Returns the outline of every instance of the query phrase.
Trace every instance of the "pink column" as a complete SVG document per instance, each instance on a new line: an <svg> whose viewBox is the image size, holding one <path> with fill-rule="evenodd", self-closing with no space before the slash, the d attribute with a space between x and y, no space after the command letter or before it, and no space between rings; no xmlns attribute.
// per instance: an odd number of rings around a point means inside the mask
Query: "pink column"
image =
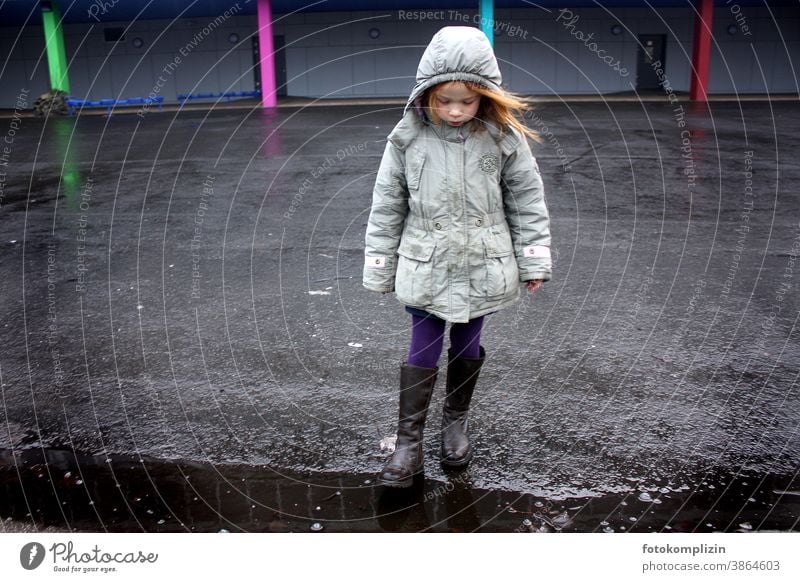
<svg viewBox="0 0 800 582"><path fill-rule="evenodd" d="M273 40L271 4L270 0L258 0L257 7L259 42L259 54L262 98L262 106L266 108L276 107L277 103L276 91L274 49Z"/></svg>
<svg viewBox="0 0 800 582"><path fill-rule="evenodd" d="M697 12L695 18L692 63L692 72L690 90L690 99L703 102L707 101L707 91L709 76L713 20L713 0L696 0Z"/></svg>

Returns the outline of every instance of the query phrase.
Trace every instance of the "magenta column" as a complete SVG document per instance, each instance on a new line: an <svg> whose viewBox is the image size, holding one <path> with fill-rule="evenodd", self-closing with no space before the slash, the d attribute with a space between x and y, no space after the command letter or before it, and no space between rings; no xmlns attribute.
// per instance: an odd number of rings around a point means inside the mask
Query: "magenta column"
<svg viewBox="0 0 800 582"><path fill-rule="evenodd" d="M272 23L271 0L258 0L257 6L259 45L259 53L262 100L262 107L269 108L276 107L277 103L275 75L275 66Z"/></svg>

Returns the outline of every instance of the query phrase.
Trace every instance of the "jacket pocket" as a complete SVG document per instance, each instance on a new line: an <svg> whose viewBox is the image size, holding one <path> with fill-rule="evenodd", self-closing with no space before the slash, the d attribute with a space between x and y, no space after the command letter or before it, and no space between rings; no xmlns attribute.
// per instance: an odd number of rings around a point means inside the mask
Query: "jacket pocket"
<svg viewBox="0 0 800 582"><path fill-rule="evenodd" d="M415 150L409 152L406 158L406 176L407 186L409 190L418 190L420 187L422 173L425 161L425 155L424 151L419 150Z"/></svg>
<svg viewBox="0 0 800 582"><path fill-rule="evenodd" d="M431 304L433 299L433 257L436 246L430 235L412 238L404 236L397 250L398 258L395 286L396 295L400 301L409 305L420 306L426 306Z"/></svg>
<svg viewBox="0 0 800 582"><path fill-rule="evenodd" d="M479 275L482 289L478 291L487 298L501 298L514 293L518 284L518 270L509 233L499 234L487 233L483 240L484 250L484 263L485 269Z"/></svg>

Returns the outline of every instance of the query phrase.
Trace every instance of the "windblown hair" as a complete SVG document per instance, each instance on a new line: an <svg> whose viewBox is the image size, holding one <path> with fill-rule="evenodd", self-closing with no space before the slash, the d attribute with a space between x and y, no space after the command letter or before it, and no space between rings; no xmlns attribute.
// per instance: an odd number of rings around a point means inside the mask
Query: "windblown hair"
<svg viewBox="0 0 800 582"><path fill-rule="evenodd" d="M524 124L517 116L518 113L528 110L530 105L521 98L507 91L494 91L480 84L460 81L452 81L462 83L469 89L482 96L476 118L483 122L493 122L503 131L507 131L511 128L518 130L521 134L537 142L541 141L538 133ZM427 108L430 118L437 124L441 122L435 112L435 99L438 92L443 88L446 83L441 83L427 90L423 101Z"/></svg>

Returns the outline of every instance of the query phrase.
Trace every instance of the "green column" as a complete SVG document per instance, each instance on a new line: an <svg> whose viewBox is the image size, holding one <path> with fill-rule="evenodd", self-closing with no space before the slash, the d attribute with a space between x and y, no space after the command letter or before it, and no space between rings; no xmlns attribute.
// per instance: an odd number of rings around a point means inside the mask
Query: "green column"
<svg viewBox="0 0 800 582"><path fill-rule="evenodd" d="M42 13L51 88L70 93L67 63L61 18L61 14L57 0L47 3L42 3Z"/></svg>
<svg viewBox="0 0 800 582"><path fill-rule="evenodd" d="M481 29L487 37L492 47L494 43L494 36L493 32L494 24L494 8L493 4L494 0L480 0Z"/></svg>

